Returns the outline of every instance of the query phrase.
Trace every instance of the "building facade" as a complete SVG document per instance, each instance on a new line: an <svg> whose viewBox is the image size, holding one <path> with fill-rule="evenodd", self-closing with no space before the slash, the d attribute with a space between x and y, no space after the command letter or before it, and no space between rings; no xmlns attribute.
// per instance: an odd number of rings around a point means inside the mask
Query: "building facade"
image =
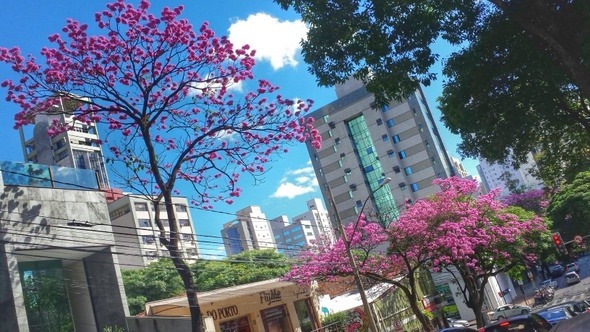
<svg viewBox="0 0 590 332"><path fill-rule="evenodd" d="M27 163L3 162L0 166L0 213L1 217L0 228L0 332L53 331L102 331L107 327L126 329L125 317L129 314L119 266L117 250L108 214L107 204L92 171Z"/></svg>
<svg viewBox="0 0 590 332"><path fill-rule="evenodd" d="M96 123L83 123L73 121L73 113L80 103L65 97L59 97L59 105L54 105L55 111L36 116L33 137L26 139L23 130L20 130L23 152L25 161L46 165L57 165L65 167L81 169L89 169L95 171L101 189L110 188L99 136ZM47 130L53 122L69 125L71 129L55 136L49 136Z"/></svg>
<svg viewBox="0 0 590 332"><path fill-rule="evenodd" d="M490 163L484 159L479 160L480 164L476 167L486 193L496 188L500 188L501 192L500 196L506 196L510 194L513 189L540 189L544 187L544 183L540 180L531 175L531 172L536 166L532 153L528 153L527 162L521 165L518 169L514 168L509 160L504 163Z"/></svg>
<svg viewBox="0 0 590 332"><path fill-rule="evenodd" d="M454 175L451 163L421 89L417 90L401 102L393 101L378 108L371 107L375 97L358 81L350 80L344 84L336 87L337 100L311 113L315 120L314 125L322 135L323 140L321 149L317 150L308 145L311 160L325 201L329 202L332 196L342 221L346 223L355 220L363 207L365 199L369 198L370 203L366 208L365 213L375 213L384 220L392 221L399 216L399 210L409 203L428 196L438 191L438 186L431 185L435 178L444 178ZM384 178L392 178L391 182L385 186L379 187ZM334 207L329 206L330 215L334 216Z"/></svg>
<svg viewBox="0 0 590 332"><path fill-rule="evenodd" d="M450 157L451 162L454 170L455 175L462 178L468 178L469 176L468 172L467 172L462 163L459 159L454 157Z"/></svg>
<svg viewBox="0 0 590 332"><path fill-rule="evenodd" d="M159 230L155 222L155 212L154 203L142 196L126 195L108 204L109 214L115 235L118 251L126 255L120 258L123 269L143 267L159 258L171 256L168 251L158 240ZM173 197L174 211L180 232L179 241L179 247L182 257L189 260L196 260L199 256L197 241L187 199L183 197ZM160 202L160 217L165 229L169 232L169 225L167 213L164 204Z"/></svg>
<svg viewBox="0 0 590 332"><path fill-rule="evenodd" d="M271 226L269 221L261 210L259 206L249 206L236 212L237 218L224 224L221 232L227 256L235 255L247 250L277 249Z"/></svg>

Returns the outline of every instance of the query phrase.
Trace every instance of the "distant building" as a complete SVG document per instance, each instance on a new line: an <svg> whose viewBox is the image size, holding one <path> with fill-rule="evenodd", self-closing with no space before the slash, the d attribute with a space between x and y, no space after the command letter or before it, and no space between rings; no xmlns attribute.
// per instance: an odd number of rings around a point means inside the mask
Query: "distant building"
<svg viewBox="0 0 590 332"><path fill-rule="evenodd" d="M171 253L158 241L159 230L155 222L155 208L152 202L141 196L127 195L109 204L108 207L118 252L126 254L120 259L123 269L137 268L145 266L161 257L169 257ZM186 198L182 197L173 197L174 209L180 233L179 240L179 247L182 257L189 260L197 260L199 255L194 227ZM160 217L165 229L169 232L168 216L163 202L161 202Z"/></svg>
<svg viewBox="0 0 590 332"><path fill-rule="evenodd" d="M456 158L451 156L450 159L456 176L463 178L468 178L469 176L468 172L465 169L463 165L460 160Z"/></svg>
<svg viewBox="0 0 590 332"><path fill-rule="evenodd" d="M224 224L221 233L226 251L227 256L235 255L245 251L264 249L277 249L270 224L265 215L261 210L259 206L249 206L241 210L237 211L237 218Z"/></svg>
<svg viewBox="0 0 590 332"><path fill-rule="evenodd" d="M321 241L327 241L332 244L335 240L335 236L329 216L320 199L316 198L307 201L308 212L307 211L291 219L294 221L290 223L287 216L280 216L271 220L271 225L277 247L279 252L288 256L293 256L299 253L301 249L305 247Z"/></svg>
<svg viewBox="0 0 590 332"><path fill-rule="evenodd" d="M0 332L25 331L103 331L106 327L126 326L125 318L129 313L119 266L121 254L117 252L104 195L100 190L93 171L27 163L2 162L0 166L0 216L2 223L0 230Z"/></svg>
<svg viewBox="0 0 590 332"><path fill-rule="evenodd" d="M454 175L453 168L421 89L417 90L401 102L393 101L376 109L372 107L374 96L366 90L360 81L350 80L344 84L336 86L337 100L309 114L315 119L314 125L319 131L323 139L321 150L317 150L308 144L308 150L325 202L330 202L330 192L334 199L336 207L329 206L330 216L334 217L334 207L338 210L340 217L344 223L356 220L365 199L371 200L364 213L377 213L383 221L390 221L399 217L399 211L405 204L428 196L441 190L431 182L437 178L445 178ZM388 177L392 179L389 184L375 192L383 179Z"/></svg>
<svg viewBox="0 0 590 332"><path fill-rule="evenodd" d="M497 163L490 163L483 159L479 160L480 164L476 167L486 193L495 188L501 188L501 196L508 196L511 192L511 188L540 189L544 187L544 183L540 180L531 175L531 172L536 166L532 153L529 153L526 163L521 165L519 169L516 169L512 166L510 161L501 164Z"/></svg>
<svg viewBox="0 0 590 332"><path fill-rule="evenodd" d="M46 165L57 165L65 167L80 169L89 169L95 171L101 190L110 188L97 128L95 123L88 124L73 120L73 113L81 103L65 97L59 97L60 104L54 106L55 110L44 114L40 114L35 117L35 125L32 138L25 139L23 130L20 131L23 151L25 161ZM54 121L73 126L72 129L55 136L49 136L47 130Z"/></svg>

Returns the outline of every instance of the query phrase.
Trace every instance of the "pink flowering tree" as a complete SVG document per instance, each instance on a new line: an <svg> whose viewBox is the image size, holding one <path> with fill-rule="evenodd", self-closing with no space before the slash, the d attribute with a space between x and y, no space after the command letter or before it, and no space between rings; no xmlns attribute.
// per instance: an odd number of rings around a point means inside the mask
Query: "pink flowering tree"
<svg viewBox="0 0 590 332"><path fill-rule="evenodd" d="M411 229L411 227L397 228L396 223L392 224L390 231L385 231L378 222L367 222L363 214L356 223L348 224L345 228L345 233L356 260L360 274L375 281L392 284L400 289L408 300L412 310L425 330L430 331L435 329L420 305L421 295L419 285L419 277L422 267L430 260L430 253L425 250L409 250L409 248L419 247L420 238L405 237L400 233ZM341 277L348 277L353 276L353 271L347 256L344 240L340 237L334 244L320 243L306 251L302 251L298 257L290 272L285 275L286 279L301 283L307 283L313 280L324 281L336 281ZM395 234L395 240L391 237Z"/></svg>
<svg viewBox="0 0 590 332"><path fill-rule="evenodd" d="M512 206L517 206L529 211L531 211L539 215L544 215L545 211L549 204L548 200L547 195L544 190L540 189L534 189L523 192L516 193L512 193L501 200L506 204Z"/></svg>
<svg viewBox="0 0 590 332"><path fill-rule="evenodd" d="M433 253L431 264L434 270L445 270L452 274L456 279L467 306L473 310L479 327L485 324L482 310L485 288L489 278L506 271L524 261L533 261L538 241L546 231L543 221L536 215L529 219L522 219L506 210L506 205L497 199L497 191L475 197L478 184L474 181L454 177L447 179L438 179L434 182L441 186L441 191L429 198L416 202L399 220L412 226L427 241L427 250Z"/></svg>
<svg viewBox="0 0 590 332"><path fill-rule="evenodd" d="M69 19L61 33L49 36L50 46L41 49L42 61L21 54L18 48L0 48L0 62L7 63L20 78L16 80L4 80L1 84L7 91L6 99L19 105L22 110L15 115L16 128L34 123L37 115L65 112L71 121L51 123L47 134L56 135L73 127L73 123L100 122L109 133L104 143L112 153L111 161L125 166L117 168L125 186L153 201L160 243L167 248L174 264L184 283L191 312L193 331L201 330L200 310L191 272L179 249L179 232L171 196L178 193L177 186L181 181L192 188L192 203L207 209L220 200L229 203L242 192L237 185L240 174L261 175L274 153L284 153L286 143L310 140L317 148L320 140L309 119L303 118L311 103L286 99L277 93L277 87L264 80L253 81L254 52L248 45L236 47L225 37L216 36L205 22L195 31L187 20L180 17L183 7L165 8L158 14L149 13L150 3L142 0L137 7L118 0L94 15L97 35L90 35L88 25ZM257 87L252 91L232 94L232 88L248 83ZM167 222L160 219L160 203L166 207Z"/></svg>

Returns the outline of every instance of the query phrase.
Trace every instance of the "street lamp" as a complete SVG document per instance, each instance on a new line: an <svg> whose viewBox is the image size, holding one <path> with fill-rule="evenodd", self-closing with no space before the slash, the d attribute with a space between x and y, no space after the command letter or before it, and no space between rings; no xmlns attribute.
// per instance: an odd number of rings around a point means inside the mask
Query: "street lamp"
<svg viewBox="0 0 590 332"><path fill-rule="evenodd" d="M350 241L347 239L342 222L331 191L327 184L325 187L327 190L330 198L330 202L334 209L338 228L343 240L349 261L352 268L353 274L363 305L365 312L368 317L370 329L374 332L378 332L377 324L374 317L372 309L367 299L363 283L360 277L360 273L350 247ZM355 231L363 211L369 199L373 194L391 181L391 178L385 178L377 189L371 192L365 200L358 215L353 233L353 235Z"/></svg>

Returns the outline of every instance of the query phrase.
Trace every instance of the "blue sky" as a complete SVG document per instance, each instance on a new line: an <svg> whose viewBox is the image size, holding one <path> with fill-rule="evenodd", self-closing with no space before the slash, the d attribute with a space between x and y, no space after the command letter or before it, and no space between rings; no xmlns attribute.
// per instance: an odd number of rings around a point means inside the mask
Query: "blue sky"
<svg viewBox="0 0 590 332"><path fill-rule="evenodd" d="M314 77L309 74L301 56L298 43L305 33L305 27L296 13L283 11L271 0L235 1L191 1L161 0L152 2L152 11L158 11L164 4L172 7L182 4L186 7L182 15L197 28L206 20L218 35L227 35L235 45L250 44L257 52L257 63L255 70L256 78L264 78L280 86L282 95L291 98L313 99L315 103L314 110L334 100L336 96L333 89L317 87ZM321 196L313 172L309 165L309 156L304 145L290 147L290 152L274 161L263 182L254 186L248 177L242 177L243 194L231 205L220 204L215 207L216 212L193 211L193 219L203 253L218 257L224 253L219 231L224 223L233 219L236 211L249 205L259 205L269 219L283 214L292 217L306 210L305 200ZM68 17L87 23L92 27L94 13L104 9L106 1L61 0L57 1L29 0L25 1L4 1L0 13L0 47L19 46L23 54L32 54L38 58L41 48L49 44L47 38L50 34L60 32ZM5 90L0 90L0 140L3 144L0 154L2 160L23 161L19 132L13 129L13 116L18 110L16 106L5 101ZM435 102L442 92L442 76L425 90L425 94L436 119L441 118ZM457 157L456 146L460 141L459 137L453 135L439 122L439 128L446 147L450 154ZM444 43L438 43L433 46L443 60L450 50ZM476 160L465 160L464 165L470 174L476 175ZM0 64L0 81L13 75L7 66ZM440 73L440 62L434 70Z"/></svg>

